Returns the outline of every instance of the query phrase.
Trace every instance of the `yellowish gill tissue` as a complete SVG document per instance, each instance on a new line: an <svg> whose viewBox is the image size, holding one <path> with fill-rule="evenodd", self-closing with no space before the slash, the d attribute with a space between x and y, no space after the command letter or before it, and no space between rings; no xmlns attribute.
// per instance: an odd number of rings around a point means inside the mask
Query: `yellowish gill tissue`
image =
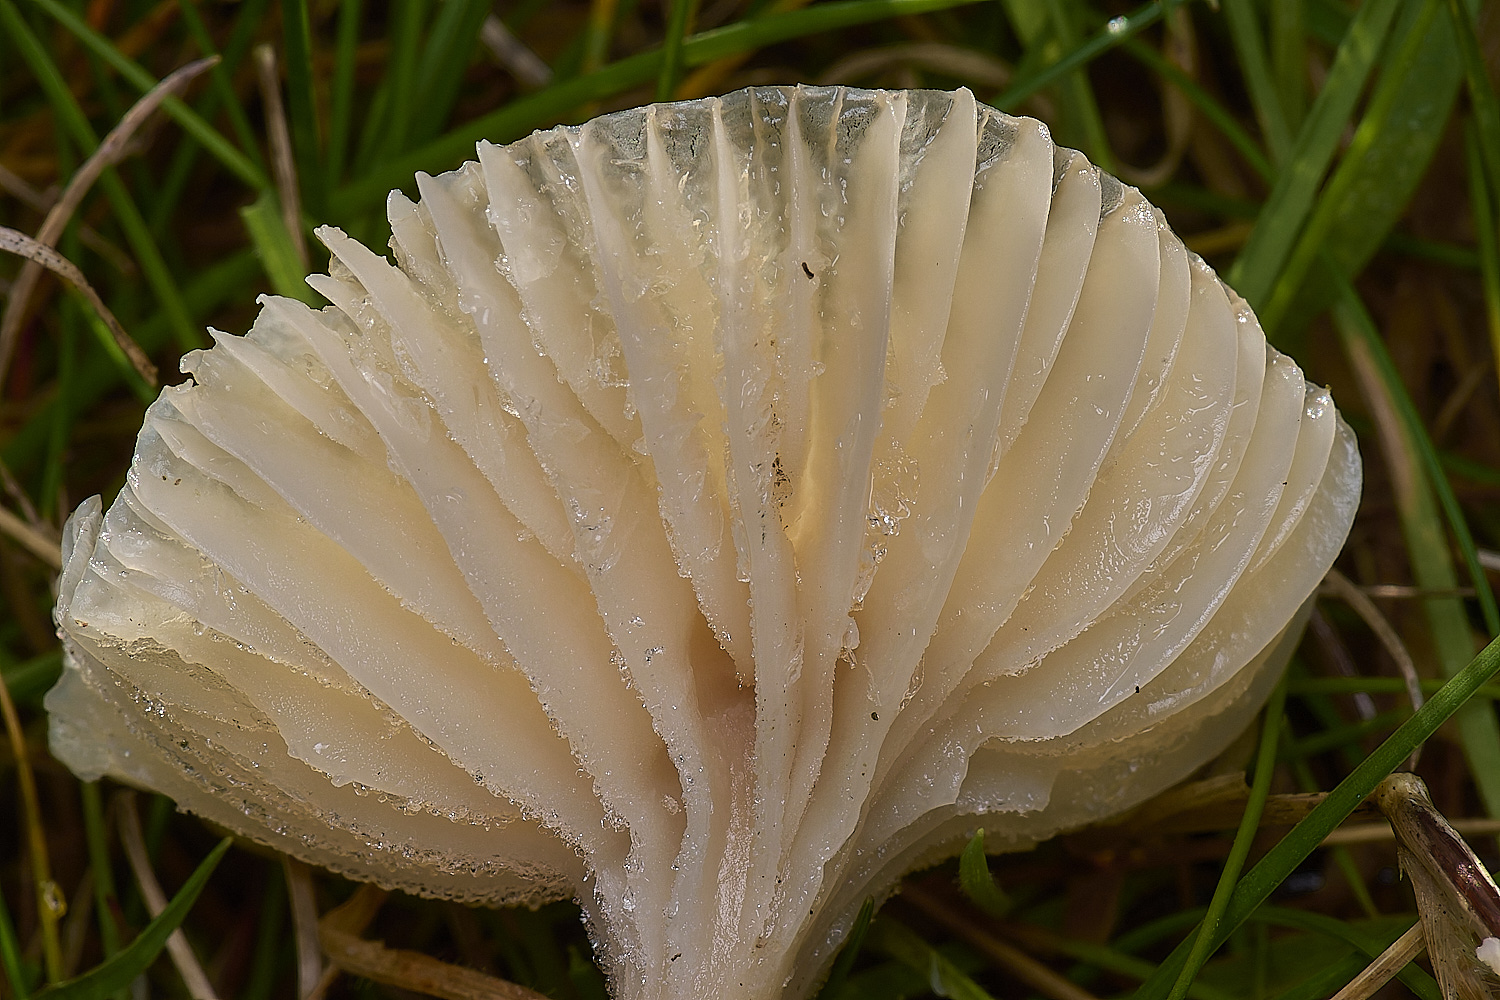
<svg viewBox="0 0 1500 1000"><path fill-rule="evenodd" d="M69 520L57 613L68 669L48 698L53 752L76 771L158 790L211 821L319 866L424 895L500 904L578 897L618 1000L803 998L816 987L863 901L986 827L989 846L1021 846L1130 807L1184 777L1234 739L1276 683L1316 586L1347 535L1361 486L1358 450L1327 395L1267 344L1254 316L1137 193L1052 141L1044 125L980 106L970 93L764 88L619 113L478 151L478 160L389 197L394 263L329 228L330 274L309 279L329 308L269 296L247 336L218 335L148 411L126 486L106 513L94 497Z"/></svg>

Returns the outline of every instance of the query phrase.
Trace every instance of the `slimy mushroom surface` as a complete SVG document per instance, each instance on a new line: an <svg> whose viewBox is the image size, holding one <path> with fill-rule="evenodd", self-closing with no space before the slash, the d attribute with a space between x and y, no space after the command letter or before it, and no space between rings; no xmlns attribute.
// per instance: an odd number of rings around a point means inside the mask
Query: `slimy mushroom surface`
<svg viewBox="0 0 1500 1000"><path fill-rule="evenodd" d="M150 407L125 487L106 513L95 497L69 520L56 614L68 667L49 699L54 754L88 779L106 775L167 794L188 810L308 862L421 895L498 904L578 897L618 1000L805 997L817 984L862 902L986 828L990 844L1019 847L1127 808L1183 778L1233 740L1271 690L1299 634L1310 595L1342 545L1359 498L1359 453L1327 394L1267 344L1254 316L1138 194L1052 141L1045 126L980 106L969 93L759 88L710 99L626 111L495 147L450 174L417 177L420 201L390 195L393 261L329 228L330 274L309 279L329 308L267 297L252 329L182 360L190 377Z"/></svg>

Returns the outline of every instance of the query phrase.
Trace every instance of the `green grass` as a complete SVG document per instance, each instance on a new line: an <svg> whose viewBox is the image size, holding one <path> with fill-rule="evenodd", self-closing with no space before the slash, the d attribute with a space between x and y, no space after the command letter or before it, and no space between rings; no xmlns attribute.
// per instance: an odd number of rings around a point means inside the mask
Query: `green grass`
<svg viewBox="0 0 1500 1000"><path fill-rule="evenodd" d="M1421 770L1448 815L1500 814L1499 614L1479 552L1500 547L1500 380L1491 372L1456 398L1468 372L1496 367L1500 333L1500 107L1477 0L1221 0L1221 4L1068 0L642 0L496 3L492 8L553 70L550 84L521 88L478 37L492 4L478 0L376 4L362 0L120 1L0 0L0 164L39 192L63 184L132 102L185 61L217 53L223 61L179 99L170 98L137 154L104 174L60 244L170 381L180 353L207 344L206 327L244 331L258 291L317 298L301 284L295 238L282 217L251 50L266 43L277 51L305 233L327 221L378 244L387 192L472 157L473 145L655 99L688 98L708 71L722 91L756 80L811 82L852 51L934 41L984 52L1012 70L1008 85L978 95L1009 112L1045 116L1058 139L1120 170L1151 165L1168 145L1157 87L1177 86L1195 111L1189 145L1169 180L1147 193L1257 308L1274 343L1293 351L1362 431L1366 498L1340 568L1358 584L1413 584L1427 596L1378 601L1418 664L1429 701L1413 713L1375 637L1336 601L1319 604L1332 635L1304 641L1277 708L1261 722L1249 810L1237 829L1193 836L1122 827L1080 832L1021 855L986 856L980 837L957 863L912 878L923 892L1097 996L1239 1000L1328 996L1412 921L1410 890L1381 875L1395 863L1389 844L1350 845L1325 858L1318 844L1412 748L1426 744ZM0 667L37 780L40 816L26 822L15 754L0 750L0 997L124 998L142 973L154 995L186 995L162 949L163 928L181 920L226 998L272 1000L295 995L295 948L279 865L242 846L223 855L204 826L161 805L147 838L168 891L183 887L168 919L149 920L124 860L106 786L81 784L46 756L42 697L59 670L48 567L0 539ZM0 460L48 531L84 496L118 491L150 392L81 301L44 282L0 398ZM496 912L394 898L368 935L479 967L564 999L603 996L574 907ZM1028 996L1004 965L898 903L862 918L824 999ZM1293 829L1262 827L1255 812L1275 794L1313 788L1329 795ZM70 912L44 912L32 875L39 835ZM900 65L857 85L955 87L969 81ZM33 233L42 215L0 184L0 224ZM1168 18L1192 38L1195 61L1178 63L1165 47ZM323 910L352 893L340 878L316 876ZM368 982L342 982L334 991L364 1000L396 994ZM1435 996L1431 975L1414 965L1402 977L1414 996ZM1217 766L1246 770L1252 749Z"/></svg>

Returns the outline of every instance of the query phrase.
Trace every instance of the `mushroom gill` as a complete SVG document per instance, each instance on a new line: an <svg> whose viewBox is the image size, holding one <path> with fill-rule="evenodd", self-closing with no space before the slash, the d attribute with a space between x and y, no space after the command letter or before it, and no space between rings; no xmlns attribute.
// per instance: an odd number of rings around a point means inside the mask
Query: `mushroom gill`
<svg viewBox="0 0 1500 1000"><path fill-rule="evenodd" d="M68 669L49 698L54 753L76 771L161 790L189 810L308 862L421 894L496 904L578 896L619 999L806 996L865 900L985 826L992 844L1020 846L1127 808L1182 778L1232 740L1270 691L1296 639L1310 594L1343 543L1360 491L1356 443L1324 392L1267 344L1249 308L1171 233L1157 209L1028 120L1009 117L956 93L764 87L711 99L626 111L501 146L388 202L395 264L330 228L331 274L308 279L330 308L267 297L251 331L184 358L187 380L150 407L125 488L107 512L92 498L69 521L57 613Z"/></svg>

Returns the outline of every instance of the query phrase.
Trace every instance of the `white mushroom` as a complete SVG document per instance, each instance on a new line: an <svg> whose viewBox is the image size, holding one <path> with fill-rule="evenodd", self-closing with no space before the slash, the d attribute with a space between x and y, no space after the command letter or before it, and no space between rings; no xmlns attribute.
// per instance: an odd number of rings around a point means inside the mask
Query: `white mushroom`
<svg viewBox="0 0 1500 1000"><path fill-rule="evenodd" d="M1234 738L1274 683L1354 515L1361 475L1354 440L1324 392L1266 343L1252 313L1173 234L1143 197L1052 142L1045 127L949 93L770 88L619 113L498 148L389 202L396 266L330 228L331 275L309 279L331 308L268 297L252 330L183 360L191 381L165 391L148 413L126 487L106 514L90 499L69 522L57 615L69 666L50 698L53 752L83 776L109 775L169 794L187 809L310 862L424 895L497 903L579 896L617 998L802 997L814 987L862 902L985 826L992 844L1020 846L1129 807L1185 776Z"/></svg>

